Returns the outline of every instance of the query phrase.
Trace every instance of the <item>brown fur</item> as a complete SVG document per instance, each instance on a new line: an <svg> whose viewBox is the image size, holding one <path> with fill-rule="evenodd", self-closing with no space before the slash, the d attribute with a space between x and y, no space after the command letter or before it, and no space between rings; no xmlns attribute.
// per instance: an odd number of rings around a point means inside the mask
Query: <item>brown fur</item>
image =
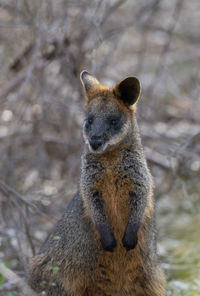
<svg viewBox="0 0 200 296"><path fill-rule="evenodd" d="M113 100L116 102L116 97L118 102L121 106L122 110L123 110L126 112L130 112L130 113L136 110L136 104L134 104L128 109L120 99L120 96L118 91L117 86L113 88L110 88L106 86L99 84L94 86L87 92L87 94L85 103L86 109L94 98L99 98L97 97L103 98L101 97L106 98L110 101Z"/></svg>

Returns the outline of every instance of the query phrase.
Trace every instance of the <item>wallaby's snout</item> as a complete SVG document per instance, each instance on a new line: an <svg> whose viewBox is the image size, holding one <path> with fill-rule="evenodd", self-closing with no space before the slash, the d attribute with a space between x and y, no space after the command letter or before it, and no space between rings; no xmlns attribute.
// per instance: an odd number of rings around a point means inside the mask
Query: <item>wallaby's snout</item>
<svg viewBox="0 0 200 296"><path fill-rule="evenodd" d="M108 128L105 121L101 116L97 116L97 117L93 119L92 123L90 124L90 128L87 129L87 136L89 144L89 145L92 151L99 152L103 152L104 148L103 150L105 144L108 137L106 136Z"/></svg>
<svg viewBox="0 0 200 296"><path fill-rule="evenodd" d="M96 151L97 150L104 144L104 140L102 136L98 136L94 135L90 138L89 143L92 149Z"/></svg>
<svg viewBox="0 0 200 296"><path fill-rule="evenodd" d="M84 132L85 138L91 152L103 152L107 137L106 136L106 131L107 127L103 118L101 118L101 116L94 117L96 116L89 116L86 120L86 122L84 128Z"/></svg>

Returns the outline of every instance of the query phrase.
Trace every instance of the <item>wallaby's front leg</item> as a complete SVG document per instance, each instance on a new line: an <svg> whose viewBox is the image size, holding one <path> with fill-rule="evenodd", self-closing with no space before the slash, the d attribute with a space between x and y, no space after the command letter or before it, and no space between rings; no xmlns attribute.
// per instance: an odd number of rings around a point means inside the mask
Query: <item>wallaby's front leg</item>
<svg viewBox="0 0 200 296"><path fill-rule="evenodd" d="M99 233L102 246L104 250L112 252L116 246L116 241L113 233L109 224L108 223L105 210L104 201L102 197L101 193L97 186L98 181L104 173L105 169L99 161L98 163L97 157L90 154L86 155L82 158L82 170L88 174L82 174L80 185L80 190L86 211L91 218L96 228Z"/></svg>
<svg viewBox="0 0 200 296"><path fill-rule="evenodd" d="M112 231L107 221L106 215L105 213L104 202L102 198L100 193L96 190L92 188L89 189L89 191L87 187L87 189L84 193L84 200L86 208L86 210L89 210L89 214L91 217L94 224L100 235L100 237L101 243L104 249L104 250L112 252L116 246L116 241Z"/></svg>
<svg viewBox="0 0 200 296"><path fill-rule="evenodd" d="M134 184L134 191L129 193L130 201L130 211L129 218L125 231L122 241L123 244L127 251L135 248L137 244L137 239L138 241L137 235L142 219L146 205L147 195L147 189L142 185L138 184Z"/></svg>

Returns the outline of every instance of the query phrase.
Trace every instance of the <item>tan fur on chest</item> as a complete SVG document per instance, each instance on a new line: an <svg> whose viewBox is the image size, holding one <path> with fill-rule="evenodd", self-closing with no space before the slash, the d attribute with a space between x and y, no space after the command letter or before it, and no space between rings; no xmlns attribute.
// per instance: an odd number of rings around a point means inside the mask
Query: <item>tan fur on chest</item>
<svg viewBox="0 0 200 296"><path fill-rule="evenodd" d="M124 177L113 167L109 167L101 177L95 185L95 188L100 192L103 199L107 218L109 224L114 233L117 240L121 241L128 220L130 208L130 201L129 194L133 189L133 185L130 179Z"/></svg>
<svg viewBox="0 0 200 296"><path fill-rule="evenodd" d="M141 283L136 283L138 278L141 278L141 274L143 274L144 264L141 251L144 245L143 236L140 230L139 236L141 241L134 250L127 252L122 244L122 240L129 216L130 212L130 199L129 194L133 191L134 187L133 181L132 181L127 177L123 175L120 171L119 165L113 162L113 164L108 166L103 174L95 185L95 188L100 192L103 199L106 212L106 216L109 224L113 231L117 242L117 246L113 253L105 252L98 258L98 262L100 269L97 278L97 286L106 288L108 295L118 295L116 291L124 291L124 294L118 294L121 295L132 295L134 286L134 290L137 295L139 295L141 287ZM94 291L90 294L94 296ZM134 280L135 284L133 285Z"/></svg>

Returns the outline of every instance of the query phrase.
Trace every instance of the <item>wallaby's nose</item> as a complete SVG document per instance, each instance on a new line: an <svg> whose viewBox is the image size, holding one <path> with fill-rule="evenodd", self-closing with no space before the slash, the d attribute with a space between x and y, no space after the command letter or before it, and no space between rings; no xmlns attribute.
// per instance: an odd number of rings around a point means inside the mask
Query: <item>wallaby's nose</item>
<svg viewBox="0 0 200 296"><path fill-rule="evenodd" d="M102 146L103 142L103 139L99 136L92 136L90 140L90 146L91 146L93 150L97 150L98 148Z"/></svg>

